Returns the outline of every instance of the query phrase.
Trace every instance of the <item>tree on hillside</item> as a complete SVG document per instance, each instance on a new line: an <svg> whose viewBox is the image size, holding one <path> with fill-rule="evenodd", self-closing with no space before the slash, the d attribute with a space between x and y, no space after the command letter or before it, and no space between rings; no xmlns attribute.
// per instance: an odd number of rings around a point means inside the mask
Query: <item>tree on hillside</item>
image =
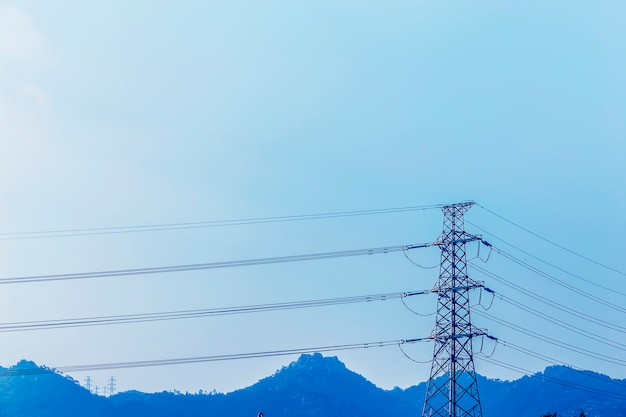
<svg viewBox="0 0 626 417"><path fill-rule="evenodd" d="M547 413L540 416L541 417L558 417L557 413L555 412L551 413ZM586 412L585 414L584 410L581 410L578 416L572 416L575 417L586 417Z"/></svg>

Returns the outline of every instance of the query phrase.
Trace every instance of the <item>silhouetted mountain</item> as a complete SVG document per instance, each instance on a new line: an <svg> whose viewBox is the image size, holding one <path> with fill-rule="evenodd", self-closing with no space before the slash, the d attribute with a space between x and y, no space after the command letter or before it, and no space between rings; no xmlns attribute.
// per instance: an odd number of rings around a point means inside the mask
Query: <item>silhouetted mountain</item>
<svg viewBox="0 0 626 417"><path fill-rule="evenodd" d="M485 416L505 416L538 417L549 412L557 412L559 416L567 417L578 416L581 410L585 411L587 417L626 417L626 380L613 380L607 376L588 371L579 371L565 366L552 366L532 376L525 376L518 380L505 382L483 378L479 378L479 388Z"/></svg>
<svg viewBox="0 0 626 417"><path fill-rule="evenodd" d="M335 357L324 357L320 354L302 355L299 360L283 368L272 376L264 379L250 387L230 394L237 404L251 404L260 409L268 416L292 416L313 417L334 416L355 417L359 416L402 415L415 414L417 402L413 406L407 402L399 389L395 392L382 390L360 375L349 370ZM234 415L251 415L251 410L241 408Z"/></svg>
<svg viewBox="0 0 626 417"><path fill-rule="evenodd" d="M33 416L46 417L69 416L88 416L101 417L106 410L106 398L93 395L74 380L56 373L44 367L40 367L32 362L23 360L11 368L0 368L0 374L9 375L0 378L0 417L22 417Z"/></svg>
<svg viewBox="0 0 626 417"><path fill-rule="evenodd" d="M216 416L233 417L254 417L260 409L268 417L329 417L420 416L427 383L404 389L382 390L360 375L349 370L336 358L314 354L303 355L296 361L249 387L226 394L183 394L168 392L149 394L133 391L123 392L107 398L92 394L71 379L24 360L10 369L0 369L0 395L0 417L64 417L81 416L104 417L154 417L177 416L200 417ZM584 408L588 417L626 417L626 381L613 380L605 376L586 371L577 371L566 367L551 366L542 373L512 381L501 381L478 377L484 417L538 417L549 412L558 412L560 417L574 417ZM613 397L601 394L614 393Z"/></svg>

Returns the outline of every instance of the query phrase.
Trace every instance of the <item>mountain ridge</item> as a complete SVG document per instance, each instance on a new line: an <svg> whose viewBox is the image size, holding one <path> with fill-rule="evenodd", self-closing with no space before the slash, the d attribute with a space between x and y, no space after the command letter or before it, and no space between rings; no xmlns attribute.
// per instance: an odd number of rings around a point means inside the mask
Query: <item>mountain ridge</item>
<svg viewBox="0 0 626 417"><path fill-rule="evenodd" d="M128 391L105 397L92 394L73 379L27 361L22 361L10 368L0 368L0 415L0 417L55 417L59 416L126 417L146 415L153 417L179 416L200 417L215 415L239 417L254 416L260 410L268 417L353 417L421 415L426 386L425 381L408 388L381 389L361 375L348 369L337 357L316 353L301 355L298 359L252 385L227 393L215 393L182 394L174 392L148 393ZM562 366L549 366L542 372L511 381L502 381L477 375L484 417L537 417L550 412L557 412L564 417L576 416L583 409L588 417L626 417L626 380L617 380L589 371L580 371ZM614 392L613 396L606 396L606 392Z"/></svg>

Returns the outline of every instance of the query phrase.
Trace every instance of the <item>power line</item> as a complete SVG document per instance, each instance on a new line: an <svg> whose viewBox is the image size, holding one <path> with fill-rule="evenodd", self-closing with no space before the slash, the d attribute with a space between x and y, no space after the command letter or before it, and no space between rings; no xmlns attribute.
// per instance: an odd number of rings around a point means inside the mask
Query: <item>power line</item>
<svg viewBox="0 0 626 417"><path fill-rule="evenodd" d="M544 241L554 246L583 259L587 261L619 274L626 276L626 272L621 271L605 264L597 261L577 252L557 243L538 234L512 221L477 203L476 204L477 206L514 226Z"/></svg>
<svg viewBox="0 0 626 417"><path fill-rule="evenodd" d="M624 296L626 296L626 293L622 292L610 287L603 285L591 280L580 276L564 269L556 265L542 259L510 243L479 226L471 222L466 220L467 223L487 234L510 247L542 263L567 274L573 277L592 285L617 294Z"/></svg>
<svg viewBox="0 0 626 417"><path fill-rule="evenodd" d="M624 400L626 399L626 395L583 385L542 374L541 375L535 374L531 371L508 363L503 361L496 360L492 358L480 357L480 359L487 362L531 377L549 381L553 383L571 388L596 394L616 399Z"/></svg>
<svg viewBox="0 0 626 417"><path fill-rule="evenodd" d="M394 346L428 340L429 336L425 338L405 339L362 343L337 345L268 351L245 353L179 358L121 362L110 362L94 364L63 366L52 368L15 369L1 370L0 376L18 376L26 374L31 374L55 372L69 373L74 372L81 372L116 369L149 367L200 363L208 362L271 357L283 356L308 353L338 351Z"/></svg>
<svg viewBox="0 0 626 417"><path fill-rule="evenodd" d="M503 284L544 304L561 311L590 322L622 333L626 332L626 327L622 326L603 320L556 302L548 298L526 289L523 287L501 277L477 265L472 265L473 268L487 276ZM500 294L496 294L499 298L510 303L515 303L513 300Z"/></svg>
<svg viewBox="0 0 626 417"><path fill-rule="evenodd" d="M574 345L563 342L548 336L543 335L523 327L509 322L481 311L475 311L474 313L506 327L553 345L585 356L622 366L626 366L626 362L621 358L614 357L597 353L591 350L578 347Z"/></svg>
<svg viewBox="0 0 626 417"><path fill-rule="evenodd" d="M502 298L502 299L519 308L537 317L562 327L589 339L606 344L615 348L622 350L626 350L626 344L614 341L603 336L583 329L577 326L575 326L562 320L557 319L525 305L522 303L517 302L509 298Z"/></svg>
<svg viewBox="0 0 626 417"><path fill-rule="evenodd" d="M23 369L6 369L0 370L0 377L21 376L54 373L67 373L119 369L178 365L233 360L286 356L300 354L375 348L380 347L398 346L432 340L432 336L422 338L404 339L353 344L333 345L314 347L234 354L218 355L165 359L121 362L108 362L93 364L62 366L52 368L46 367ZM573 388L621 399L626 397L621 394L577 384L557 378L541 375L541 378ZM481 360L533 377L539 377L531 371L491 358L481 356ZM511 344L500 340L506 347Z"/></svg>
<svg viewBox="0 0 626 417"><path fill-rule="evenodd" d="M359 216L373 215L427 210L441 208L440 204L433 205L412 206L389 208L324 213L250 218L193 222L140 225L93 228L59 229L53 230L22 232L12 232L0 233L0 240L7 240L62 237L113 234L148 232L171 230L206 228L271 223L288 222Z"/></svg>
<svg viewBox="0 0 626 417"><path fill-rule="evenodd" d="M434 290L423 290L419 291L401 292L324 299L290 302L219 308L133 314L91 317L51 320L0 323L0 332L9 332L66 328L135 323L217 316L274 311L316 307L391 300L409 297L417 295L432 293Z"/></svg>
<svg viewBox="0 0 626 417"><path fill-rule="evenodd" d="M383 254L433 246L432 242L422 244L404 245L330 252L263 258L193 264L142 268L88 272L62 274L40 275L18 277L0 278L0 284L9 284L68 280L137 275L187 271L237 267L304 261L346 257Z"/></svg>
<svg viewBox="0 0 626 417"><path fill-rule="evenodd" d="M590 372L586 375L596 379L613 384L620 387L622 389L626 388L626 381L616 380L609 378L607 382L606 377L601 376L597 374L563 361L547 356L533 350L516 345L510 342L499 339L497 341L504 346L508 348L512 349L529 356L546 361L553 364L565 365L579 371L586 372Z"/></svg>
<svg viewBox="0 0 626 417"><path fill-rule="evenodd" d="M626 308L614 303L610 302L578 288L539 269L517 258L490 244L489 244L493 249L497 253L525 268L571 291L584 296L591 300L610 308L622 313L626 313Z"/></svg>
<svg viewBox="0 0 626 417"><path fill-rule="evenodd" d="M547 321L587 338L606 344L621 350L626 350L626 344L618 342L595 333L583 329L570 323L558 319L512 299L508 297L505 297L498 293L496 296L512 305L533 315ZM487 272L483 272L490 276L492 275ZM494 274L492 278L497 279ZM531 292L527 292L530 294L535 294Z"/></svg>

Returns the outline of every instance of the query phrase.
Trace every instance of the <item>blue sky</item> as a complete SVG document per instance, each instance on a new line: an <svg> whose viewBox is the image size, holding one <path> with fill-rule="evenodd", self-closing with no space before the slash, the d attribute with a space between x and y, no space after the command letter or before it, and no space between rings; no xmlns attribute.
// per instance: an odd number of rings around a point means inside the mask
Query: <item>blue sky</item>
<svg viewBox="0 0 626 417"><path fill-rule="evenodd" d="M448 203L470 199L540 234L623 272L626 268L623 252L626 158L626 59L624 49L626 8L622 2L526 2L517 5L491 1L452 3L428 1L257 2L161 1L15 1L0 1L0 233L246 218ZM438 270L420 270L399 254L375 258L325 261L164 275L3 286L0 299L1 322L255 304L431 288ZM69 330L5 333L0 365L9 366L24 357L51 366L245 352L427 336L435 319L411 315L399 302L301 311ZM440 212L418 212L280 224L113 235L0 241L0 277L169 265L296 254L434 241L442 228ZM233 390L270 374L293 358L273 358L190 366L114 371L120 389ZM468 220L499 237L573 273L626 293L625 278L545 244L476 206L468 214ZM430 366L409 361L398 350L380 349L337 354L348 366L383 387L407 386L427 379ZM483 268L604 320L620 323L623 317L494 256ZM475 322L497 336L586 368L625 378L625 369L555 348L476 317ZM561 334L552 324L526 317L496 300L497 317L517 318L544 334ZM537 371L547 364L498 347L499 359ZM559 277L601 297L623 305L623 297L558 272ZM618 356L624 353L565 332L562 340ZM479 361L478 371L491 377L512 378L520 375ZM436 248L414 254L419 262L438 263ZM619 342L624 335L585 324L584 328ZM412 347L416 359L428 361L432 353L429 346ZM513 291L476 274L496 291ZM417 308L434 309L434 299L427 297ZM111 372L91 375L103 385ZM546 313L571 321L572 317L544 308Z"/></svg>

